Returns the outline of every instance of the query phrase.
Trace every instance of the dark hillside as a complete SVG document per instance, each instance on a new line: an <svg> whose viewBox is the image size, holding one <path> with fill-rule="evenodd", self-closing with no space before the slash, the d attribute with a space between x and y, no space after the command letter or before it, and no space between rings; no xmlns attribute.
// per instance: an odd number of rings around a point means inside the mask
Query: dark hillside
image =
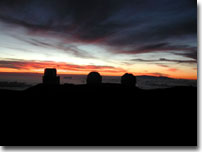
<svg viewBox="0 0 202 152"><path fill-rule="evenodd" d="M133 87L128 88L118 84L82 85L46 85L40 84L23 91L12 91L0 90L2 95L6 97L2 100L4 104L4 109L8 114L6 118L7 122L5 126L7 130L4 142L4 145L8 144L29 145L38 145L42 144L49 145L122 145L155 146L159 145L164 146L172 146L176 145L181 146L197 146L197 89L194 87L177 87L168 89L144 90ZM24 138L18 140L19 136Z"/></svg>

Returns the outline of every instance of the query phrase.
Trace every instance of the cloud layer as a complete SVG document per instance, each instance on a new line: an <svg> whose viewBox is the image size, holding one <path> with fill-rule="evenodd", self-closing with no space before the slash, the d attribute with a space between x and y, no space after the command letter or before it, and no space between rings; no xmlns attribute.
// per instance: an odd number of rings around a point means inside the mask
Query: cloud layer
<svg viewBox="0 0 202 152"><path fill-rule="evenodd" d="M60 44L62 50L65 43L70 42L93 44L96 44L107 47L107 50L116 54L136 54L160 51L175 51L175 54L185 56L191 58L196 59L197 55L196 51L197 49L195 43L181 44L185 41L191 42L196 41L197 27L197 1L195 0L143 0L62 0L28 0L0 0L0 21L25 27L30 31L26 34L35 35L42 35L46 37L51 37L56 36L63 40ZM78 49L66 48L73 52L76 56L85 57ZM45 46L49 46L58 47L58 44L53 45L47 44L42 40L36 43Z"/></svg>
<svg viewBox="0 0 202 152"><path fill-rule="evenodd" d="M197 78L197 0L1 0L0 4L0 43L0 66L1 72L12 71L32 71L42 70L48 67L53 67L63 71L80 72L87 73L91 71L96 71L120 75L127 72L152 75L176 77L181 78Z"/></svg>
<svg viewBox="0 0 202 152"><path fill-rule="evenodd" d="M13 60L3 60L5 61L0 61L0 69L3 68L28 71L28 72L33 71L42 71L46 68L56 68L61 71L64 71L62 70L69 72L67 71L76 72L82 72L97 71L97 70L102 73L122 73L127 72L123 69L110 66L105 66L87 65L80 65L68 64L63 62L59 62L45 61L47 62L39 61L31 61Z"/></svg>

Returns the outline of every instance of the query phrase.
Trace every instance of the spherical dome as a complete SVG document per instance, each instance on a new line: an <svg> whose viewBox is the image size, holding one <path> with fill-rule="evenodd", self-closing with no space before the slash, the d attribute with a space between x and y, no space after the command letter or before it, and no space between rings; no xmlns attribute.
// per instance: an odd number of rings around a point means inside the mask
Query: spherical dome
<svg viewBox="0 0 202 152"><path fill-rule="evenodd" d="M121 78L121 84L125 86L131 87L135 87L136 83L136 77L132 74L125 73Z"/></svg>
<svg viewBox="0 0 202 152"><path fill-rule="evenodd" d="M87 84L101 84L102 82L102 76L97 72L90 72L87 77Z"/></svg>

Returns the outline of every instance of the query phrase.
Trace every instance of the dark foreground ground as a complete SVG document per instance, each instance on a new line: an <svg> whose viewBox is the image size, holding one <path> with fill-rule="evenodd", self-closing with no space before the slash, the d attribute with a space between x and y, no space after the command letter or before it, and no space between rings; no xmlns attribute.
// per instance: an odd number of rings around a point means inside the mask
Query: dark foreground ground
<svg viewBox="0 0 202 152"><path fill-rule="evenodd" d="M148 146L197 146L197 88L193 87L178 87L166 89L148 90L143 90L136 88L127 88L117 84L103 84L99 86L77 85L72 85L50 86L41 84L24 91L18 91L0 90L1 100L2 105L1 109L4 120L2 124L2 128L1 145L55 145L66 146L64 145L97 146Z"/></svg>

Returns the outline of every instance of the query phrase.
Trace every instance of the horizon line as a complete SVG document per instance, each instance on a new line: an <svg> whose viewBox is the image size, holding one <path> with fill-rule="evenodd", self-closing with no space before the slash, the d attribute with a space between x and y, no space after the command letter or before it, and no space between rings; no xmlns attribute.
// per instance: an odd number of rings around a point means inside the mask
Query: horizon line
<svg viewBox="0 0 202 152"><path fill-rule="evenodd" d="M134 76L146 76L159 77L163 77L173 79L189 80L196 80L197 82L197 77L196 79L190 78L177 78L173 77L156 75L151 73L152 74L143 73L145 74L134 74ZM45 73L41 72L0 72L0 74L37 74L42 75ZM68 73L57 73L57 75L81 75L86 76L89 74L84 74ZM116 77L120 77L124 74L120 75L111 75L101 74L101 76L109 76Z"/></svg>

